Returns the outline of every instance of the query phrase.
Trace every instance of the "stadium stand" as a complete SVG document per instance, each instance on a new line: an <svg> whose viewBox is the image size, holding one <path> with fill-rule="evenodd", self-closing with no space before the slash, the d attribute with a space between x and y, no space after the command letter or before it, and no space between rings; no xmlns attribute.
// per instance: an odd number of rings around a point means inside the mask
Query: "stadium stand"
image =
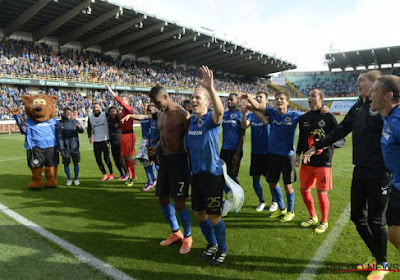
<svg viewBox="0 0 400 280"><path fill-rule="evenodd" d="M111 57L111 56L89 51L81 52L70 50L59 52L55 51L49 46L45 44L36 44L26 41L4 40L0 42L0 72L2 76L7 77L32 78L35 79L63 79L72 81L131 85L145 87L151 87L158 83L168 88L187 89L192 90L196 84L195 80L198 76L198 69L185 69L181 67L174 68L169 65L162 63L151 63L129 59L122 60L121 57ZM266 90L266 85L258 84L251 81L247 81L242 77L237 77L226 75L216 74L215 85L216 89L220 92L254 92Z"/></svg>
<svg viewBox="0 0 400 280"><path fill-rule="evenodd" d="M79 91L73 90L60 90L52 88L46 88L45 90L41 89L36 93L52 95L58 96L56 117L61 117L62 112L62 108L69 106L76 112L76 117L83 118L87 117L92 111L93 103L96 102L100 103L104 109L106 109L111 106L121 107L107 91L91 91L84 97ZM19 87L9 87L3 84L0 88L0 120L13 119L10 109L13 107L17 107L23 111L23 105L20 96L25 94L30 95L34 94L33 92L28 90L28 88L23 86ZM130 98L130 104L134 109L135 113L142 114L142 105L146 102L150 102L148 95L145 93L123 93L120 95L128 95ZM172 99L180 105L183 101L189 97L177 94L171 94Z"/></svg>

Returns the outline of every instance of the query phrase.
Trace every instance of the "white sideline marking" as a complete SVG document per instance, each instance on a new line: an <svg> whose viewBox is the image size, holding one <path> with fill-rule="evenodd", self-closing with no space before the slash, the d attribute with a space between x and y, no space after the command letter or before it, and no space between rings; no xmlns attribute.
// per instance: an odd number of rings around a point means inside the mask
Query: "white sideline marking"
<svg viewBox="0 0 400 280"><path fill-rule="evenodd" d="M317 250L305 269L301 273L297 280L308 280L312 279L316 276L318 271L328 255L330 254L337 239L339 237L348 221L350 216L350 202L342 213L340 217L333 228L329 232L326 238L322 244Z"/></svg>
<svg viewBox="0 0 400 280"><path fill-rule="evenodd" d="M68 251L74 256L83 262L102 272L116 280L136 280L128 275L106 263L79 248L75 246L63 239L55 235L25 218L17 213L13 211L4 205L0 203L0 211L13 219L24 226L34 231L40 235L58 245L64 249Z"/></svg>

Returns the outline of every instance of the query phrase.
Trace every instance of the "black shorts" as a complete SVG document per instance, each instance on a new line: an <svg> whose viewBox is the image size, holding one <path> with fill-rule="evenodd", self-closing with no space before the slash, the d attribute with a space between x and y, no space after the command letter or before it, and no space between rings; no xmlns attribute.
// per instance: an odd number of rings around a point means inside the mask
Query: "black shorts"
<svg viewBox="0 0 400 280"><path fill-rule="evenodd" d="M188 156L186 152L185 152L175 154L166 156L167 155L161 155L157 182L156 193L158 196L163 195L167 195L173 198L187 198L188 194L190 175Z"/></svg>
<svg viewBox="0 0 400 280"><path fill-rule="evenodd" d="M283 173L283 180L284 184L293 184L296 180L295 164L295 160L293 155L288 156L284 156L272 154L268 154L268 166L267 183L278 183L280 179L280 174Z"/></svg>
<svg viewBox="0 0 400 280"><path fill-rule="evenodd" d="M220 156L221 159L224 160L227 166L227 171L228 175L232 177L233 176L237 177L239 172L240 166L240 162L243 156L243 151L241 151L240 155L240 159L238 165L236 166L235 167L232 163L233 157L236 152L235 150L231 150L221 149Z"/></svg>
<svg viewBox="0 0 400 280"><path fill-rule="evenodd" d="M44 148L35 147L32 149L27 149L27 159L28 167L33 168L41 167L46 166L46 167L55 166L59 164L59 159L58 148L56 147Z"/></svg>
<svg viewBox="0 0 400 280"><path fill-rule="evenodd" d="M72 159L74 166L78 165L78 164L80 161L80 153L79 151L77 152L64 151L65 153L65 157L62 157L62 163L65 165L69 165L72 157Z"/></svg>
<svg viewBox="0 0 400 280"><path fill-rule="evenodd" d="M207 214L215 214L220 215L222 210L222 200L224 185L224 179L223 175L199 174L193 174L192 177L192 209L195 211L201 211L205 210Z"/></svg>
<svg viewBox="0 0 400 280"><path fill-rule="evenodd" d="M392 189L389 195L389 201L388 208L386 213L387 223L388 226L400 226L400 192L396 187L392 186Z"/></svg>
<svg viewBox="0 0 400 280"><path fill-rule="evenodd" d="M250 176L261 176L261 175L265 176L267 175L268 167L268 155L266 154L251 154L250 174Z"/></svg>

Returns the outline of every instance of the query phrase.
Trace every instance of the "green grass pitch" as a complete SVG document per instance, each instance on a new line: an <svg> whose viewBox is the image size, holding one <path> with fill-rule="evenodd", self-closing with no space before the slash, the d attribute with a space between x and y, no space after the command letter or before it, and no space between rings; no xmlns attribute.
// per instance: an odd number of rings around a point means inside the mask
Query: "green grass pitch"
<svg viewBox="0 0 400 280"><path fill-rule="evenodd" d="M58 188L32 191L26 187L30 180L30 172L26 163L26 153L23 147L24 137L20 135L0 135L0 202L26 218L136 279L286 279L297 279L321 244L325 241L327 234L315 235L312 229L302 229L298 224L309 217L300 195L298 181L294 186L296 192L295 217L293 221L285 224L268 218L268 210L259 213L254 210L258 203L249 174L250 154L250 134L247 130L239 180L245 192L245 204L239 214L229 214L224 219L227 229L228 257L222 267L212 267L198 257L207 243L192 215L194 246L188 255L179 255L179 244L174 244L169 247L161 247L158 243L169 235L170 229L163 217L154 190L144 194L141 190L146 181L143 166L137 166L138 181L133 188L127 188L121 181L99 182L101 174L96 164L91 146L85 134L81 136L81 161L80 186L65 186L66 181L63 166L59 165ZM0 212L0 279L109 279L105 275L84 264L65 251L28 229L21 226ZM349 220L315 279L365 279L368 272L332 273L330 265L352 264L364 261L370 254L358 235L353 224ZM347 137L346 147L335 150L333 165L333 189L329 193L330 200L329 231L333 231L336 222L350 201L350 187L352 171L352 159L351 137ZM388 243L388 263L400 263L398 252ZM270 192L262 179L266 200L270 201ZM391 273L384 279L399 279L400 273ZM315 190L313 190L316 208L319 213ZM137 135L140 141L140 130L136 129Z"/></svg>

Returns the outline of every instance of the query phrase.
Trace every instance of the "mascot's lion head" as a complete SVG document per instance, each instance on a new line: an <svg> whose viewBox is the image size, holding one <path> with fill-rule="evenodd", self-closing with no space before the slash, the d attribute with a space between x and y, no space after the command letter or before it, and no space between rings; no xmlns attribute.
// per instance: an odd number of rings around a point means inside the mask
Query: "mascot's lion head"
<svg viewBox="0 0 400 280"><path fill-rule="evenodd" d="M39 122L44 122L49 120L54 117L56 110L55 106L57 98L56 96L50 96L42 94L38 95L31 96L27 95L20 96L22 100L25 105L25 112L29 118L33 119Z"/></svg>

